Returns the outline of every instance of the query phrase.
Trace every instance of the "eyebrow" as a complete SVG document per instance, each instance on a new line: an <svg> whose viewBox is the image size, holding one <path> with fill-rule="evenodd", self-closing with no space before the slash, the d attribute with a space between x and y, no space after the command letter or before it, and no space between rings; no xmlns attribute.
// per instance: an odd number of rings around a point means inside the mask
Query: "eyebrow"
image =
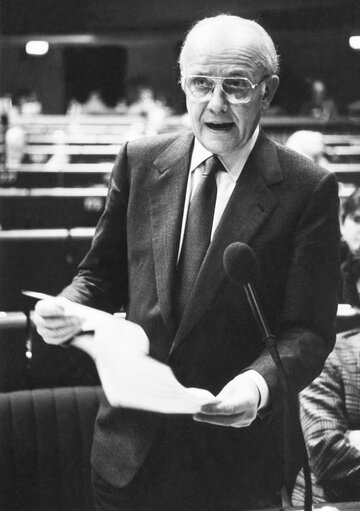
<svg viewBox="0 0 360 511"><path fill-rule="evenodd" d="M243 73L234 73L225 76L223 75L215 75L207 73L192 73L187 76L195 76L206 77L213 78L211 77L218 78L245 78L251 81L251 78L247 76Z"/></svg>

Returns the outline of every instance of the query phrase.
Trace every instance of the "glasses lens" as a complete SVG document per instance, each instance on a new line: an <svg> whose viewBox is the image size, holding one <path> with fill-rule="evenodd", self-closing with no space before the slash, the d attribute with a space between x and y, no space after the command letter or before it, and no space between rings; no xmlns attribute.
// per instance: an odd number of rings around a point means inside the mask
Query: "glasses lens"
<svg viewBox="0 0 360 511"><path fill-rule="evenodd" d="M188 92L195 101L201 102L205 101L209 98L209 94L214 90L215 82L222 81L222 88L227 98L230 103L245 103L251 100L253 88L251 82L246 78L241 77L217 78L198 76L191 76L186 79L186 87Z"/></svg>
<svg viewBox="0 0 360 511"><path fill-rule="evenodd" d="M200 100L204 98L212 91L213 87L213 81L209 78L198 76L189 77L186 81L187 88L191 95L196 99Z"/></svg>
<svg viewBox="0 0 360 511"><path fill-rule="evenodd" d="M252 88L250 82L245 78L226 78L223 82L223 90L227 95L230 102L245 102L251 99L252 92Z"/></svg>

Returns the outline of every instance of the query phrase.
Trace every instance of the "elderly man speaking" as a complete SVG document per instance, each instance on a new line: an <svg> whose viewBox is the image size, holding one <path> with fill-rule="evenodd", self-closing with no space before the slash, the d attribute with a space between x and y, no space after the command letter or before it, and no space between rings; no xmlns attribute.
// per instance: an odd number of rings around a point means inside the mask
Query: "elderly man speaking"
<svg viewBox="0 0 360 511"><path fill-rule="evenodd" d="M319 374L335 340L333 327L337 304L339 227L337 185L334 176L300 155L269 140L260 127L261 115L269 106L279 84L277 54L269 34L255 22L226 14L202 20L189 31L180 54L181 81L193 132L165 135L128 142L123 146L114 166L105 210L99 222L91 248L71 285L62 292L62 297L110 312L126 309L127 318L141 327L149 340L150 356L169 365L183 386L203 388L217 397L194 415L164 414L113 406L104 398L96 422L92 455L94 495L98 511L152 510L215 511L278 505L283 476L283 441L279 424L283 402L282 382L248 305L243 287L230 280L223 269L223 251L236 241L249 245L257 258L258 276L257 288L267 320L274 333L282 363L297 393ZM62 312L62 298L37 303L35 324L47 342L62 343L81 331L81 319ZM241 274L241 258L234 260L235 271Z"/></svg>

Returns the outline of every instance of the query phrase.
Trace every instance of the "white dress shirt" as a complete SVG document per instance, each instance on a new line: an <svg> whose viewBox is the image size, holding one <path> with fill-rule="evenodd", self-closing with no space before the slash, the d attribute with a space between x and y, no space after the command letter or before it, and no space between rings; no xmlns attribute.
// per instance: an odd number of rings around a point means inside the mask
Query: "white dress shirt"
<svg viewBox="0 0 360 511"><path fill-rule="evenodd" d="M237 154L231 167L225 163L219 155L219 158L226 171L220 172L216 173L217 193L213 222L211 236L211 240L214 233L236 184L250 153L255 145L259 132L259 127L257 127L253 135L241 150ZM185 201L178 257L180 256L189 205L191 199L202 176L202 163L214 154L203 147L199 141L195 138L191 159Z"/></svg>
<svg viewBox="0 0 360 511"><path fill-rule="evenodd" d="M211 236L211 241L217 227L238 179L251 152L256 142L259 132L259 127L257 127L252 136L242 149L240 149L230 163L226 164L220 156L219 157L226 171L216 173L217 193L214 214ZM192 197L201 178L203 168L202 163L213 154L203 147L199 141L195 138L191 159L184 208L181 233L178 256L179 259L182 246L189 204ZM260 401L258 410L265 408L269 403L269 389L263 377L256 370L249 370L244 373L252 379L258 387L260 395Z"/></svg>

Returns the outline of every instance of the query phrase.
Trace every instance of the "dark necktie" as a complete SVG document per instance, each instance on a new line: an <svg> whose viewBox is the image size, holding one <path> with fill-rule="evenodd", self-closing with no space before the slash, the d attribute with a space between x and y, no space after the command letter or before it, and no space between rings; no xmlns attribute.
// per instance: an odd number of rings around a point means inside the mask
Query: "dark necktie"
<svg viewBox="0 0 360 511"><path fill-rule="evenodd" d="M190 202L181 252L177 268L176 275L175 303L177 319L180 321L194 283L208 248L210 241L217 192L216 173L224 168L217 156L213 155L205 161L201 178Z"/></svg>

